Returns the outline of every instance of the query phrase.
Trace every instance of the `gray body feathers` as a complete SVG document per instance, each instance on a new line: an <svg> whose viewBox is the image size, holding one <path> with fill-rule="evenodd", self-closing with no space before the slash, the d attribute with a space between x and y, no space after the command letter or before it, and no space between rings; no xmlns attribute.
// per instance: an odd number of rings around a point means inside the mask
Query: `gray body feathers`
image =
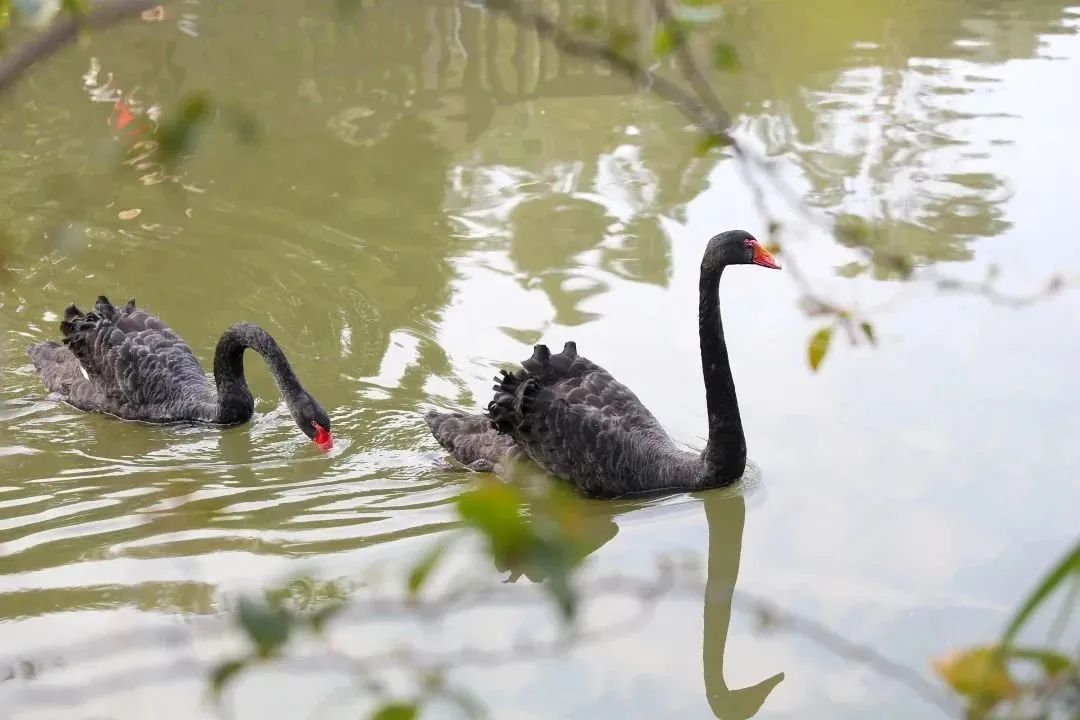
<svg viewBox="0 0 1080 720"><path fill-rule="evenodd" d="M553 355L545 345L535 346L534 353L514 374L504 371L496 379L495 394L485 415L468 415L431 412L425 416L437 440L459 461L483 470L481 459L495 467L513 453L524 454L545 470L569 482L589 496L610 497L707 486L702 457L679 448L634 393L599 366L578 354L575 343L567 342L562 352Z"/></svg>
<svg viewBox="0 0 1080 720"><path fill-rule="evenodd" d="M61 327L64 343L49 342L29 347L28 354L48 390L58 398L82 410L102 412L126 419L153 422L171 422L189 420L214 422L217 414L216 390L188 345L158 318L136 307L133 299L119 309L101 295L91 312L82 312L73 304L66 309Z"/></svg>

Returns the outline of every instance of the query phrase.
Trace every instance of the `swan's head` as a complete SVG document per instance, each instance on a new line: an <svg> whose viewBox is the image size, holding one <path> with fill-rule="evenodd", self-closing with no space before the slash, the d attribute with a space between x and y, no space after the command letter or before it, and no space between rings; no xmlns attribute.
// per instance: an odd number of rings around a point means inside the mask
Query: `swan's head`
<svg viewBox="0 0 1080 720"><path fill-rule="evenodd" d="M291 409L294 420L302 432L310 438L321 449L327 451L333 447L333 439L330 432L331 425L329 416L323 407L305 391L302 396Z"/></svg>
<svg viewBox="0 0 1080 720"><path fill-rule="evenodd" d="M731 230L719 234L711 238L702 261L702 271L715 271L727 265L751 264L773 269L780 269L781 265L773 257L750 233L742 230Z"/></svg>

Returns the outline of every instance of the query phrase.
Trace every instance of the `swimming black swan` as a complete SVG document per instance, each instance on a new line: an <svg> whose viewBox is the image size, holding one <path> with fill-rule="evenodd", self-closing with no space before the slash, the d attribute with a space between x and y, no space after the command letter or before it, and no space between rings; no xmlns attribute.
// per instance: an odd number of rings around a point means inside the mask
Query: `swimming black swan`
<svg viewBox="0 0 1080 720"><path fill-rule="evenodd" d="M257 352L266 362L297 426L324 451L332 447L329 418L323 407L303 388L279 346L267 332L252 324L240 323L226 330L217 344L214 361L215 389L187 344L158 318L137 307L133 298L122 308L114 307L105 296L99 296L92 312L84 313L72 304L65 311L61 329L63 344L50 341L30 347L27 352L49 392L80 410L107 413L123 419L157 423L192 421L228 425L242 424L252 417L255 402L244 377L243 354L247 347Z"/></svg>
<svg viewBox="0 0 1080 720"><path fill-rule="evenodd" d="M574 484L583 493L601 498L669 490L691 490L732 484L744 474L746 459L746 445L723 332L717 290L725 266L748 263L779 270L780 266L749 232L734 230L718 234L709 241L701 265L699 288L700 342L709 427L708 445L700 455L681 449L634 394L602 368L578 354L575 343L567 341L562 352L554 355L542 344L514 375L503 370L485 416L430 411L424 416L437 441L458 460L474 470L503 470L500 465L523 453L547 471Z"/></svg>

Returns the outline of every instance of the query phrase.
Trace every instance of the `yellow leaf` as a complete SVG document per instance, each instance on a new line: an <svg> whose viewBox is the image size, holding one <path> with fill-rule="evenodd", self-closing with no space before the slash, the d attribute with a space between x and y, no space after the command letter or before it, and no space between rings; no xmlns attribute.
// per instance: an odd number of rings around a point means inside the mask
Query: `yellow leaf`
<svg viewBox="0 0 1080 720"><path fill-rule="evenodd" d="M1017 686L1009 675L997 646L982 646L959 651L955 651L933 661L934 670L954 691L965 696L995 703L1005 699L1015 697L1018 692Z"/></svg>
<svg viewBox="0 0 1080 720"><path fill-rule="evenodd" d="M816 371L828 350L832 336L832 327L826 326L816 331L812 337L808 345L808 361L812 370Z"/></svg>

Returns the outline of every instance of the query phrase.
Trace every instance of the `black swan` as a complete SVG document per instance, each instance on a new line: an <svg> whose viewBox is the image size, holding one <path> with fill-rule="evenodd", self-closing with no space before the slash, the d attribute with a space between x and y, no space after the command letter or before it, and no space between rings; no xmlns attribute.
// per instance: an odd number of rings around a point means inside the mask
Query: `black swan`
<svg viewBox="0 0 1080 720"><path fill-rule="evenodd" d="M28 354L48 390L57 398L83 411L101 412L124 419L156 423L191 421L227 425L242 424L251 418L255 403L244 376L243 353L249 347L264 358L297 426L324 451L332 448L329 417L323 407L304 389L276 341L264 330L252 324L239 323L226 330L217 344L214 361L215 389L188 345L161 320L136 306L133 298L122 308L114 307L105 296L99 296L93 312L83 313L74 304L66 308L60 328L64 344L51 341L29 347Z"/></svg>
<svg viewBox="0 0 1080 720"><path fill-rule="evenodd" d="M505 370L496 378L495 395L484 416L430 411L424 416L435 438L450 454L472 470L502 472L506 463L523 453L548 472L572 483L580 492L597 497L613 497L652 492L701 489L731 484L743 475L746 464L746 445L722 326L717 289L725 266L748 263L778 270L780 266L749 232L734 230L715 235L708 243L701 265L699 289L700 342L710 437L701 455L681 449L631 390L614 379L607 371L578 354L574 341L566 343L561 353L552 354L544 344L535 346L533 355L513 375Z"/></svg>

